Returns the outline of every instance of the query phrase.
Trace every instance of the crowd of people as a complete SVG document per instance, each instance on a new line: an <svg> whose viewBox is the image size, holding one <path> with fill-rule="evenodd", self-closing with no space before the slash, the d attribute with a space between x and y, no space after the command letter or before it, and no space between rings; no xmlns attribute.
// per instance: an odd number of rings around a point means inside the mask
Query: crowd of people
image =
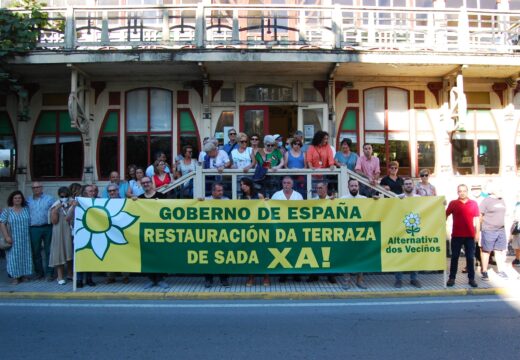
<svg viewBox="0 0 520 360"><path fill-rule="evenodd" d="M57 198L45 193L40 182L32 182L32 195L26 198L20 190L9 194L7 205L0 214L0 232L10 246L6 251L8 275L14 285L24 281L44 279L63 285L73 280L73 217L76 197L107 198L162 199L168 196L156 190L174 179L193 172L199 164L208 169L216 169L220 174L227 168L242 169L245 175L239 178L240 199L249 200L283 200L302 200L308 197L298 176L269 176L282 168L296 169L300 168L323 169L343 166L364 176L370 184L383 186L401 198L438 195L436 189L429 181L429 169L420 170L420 181L416 183L410 178L399 176L399 164L396 160L389 163L387 175L381 177L379 157L374 156L371 144L364 144L360 155L354 153L351 139L342 139L338 152L328 143L329 135L323 131L318 131L309 145L304 145L303 132L297 131L284 145L282 135L264 135L262 148L258 134L248 135L231 129L228 133L229 142L220 147L217 138L204 138L203 149L196 160L193 156L194 149L191 145L184 146L173 168L168 164L165 152L157 153L154 162L146 168L130 165L127 170L128 180L122 180L118 171L111 171L108 185L100 192L95 184L83 185L76 183L58 189ZM450 202L446 210L446 217L452 216L451 252L452 256L448 286L455 284L459 256L463 247L467 262L468 285L478 287L475 278L475 256L480 260L482 281L489 280L488 269L492 253L496 262L499 276L506 279L505 264L508 239L505 229L505 202L492 186L479 203L469 198L467 185L459 185L457 199ZM342 198L380 198L376 190L350 177L347 184L348 194ZM324 175L313 181L314 199L333 199L337 196ZM208 195L200 200L226 200L225 187L219 176L208 178ZM515 208L515 229L511 229L512 245L516 253L513 265L520 267L520 202ZM362 289L368 289L363 273L341 275L342 286L346 289L356 286ZM164 274L147 274L149 281L145 287L168 288ZM193 198L193 181L183 183L175 196L179 198ZM91 273L77 273L77 287L96 286ZM410 272L410 285L418 288L422 287L417 272ZM403 287L403 274L398 272L395 276L395 288ZM106 284L115 283L117 273L106 273ZM221 286L229 286L229 275L220 274ZM213 275L206 275L204 285L208 288L213 285ZM245 284L252 287L255 283L255 276L249 275ZM338 274L328 274L328 282L336 283ZM263 286L269 286L271 282L269 275L263 275ZM129 273L123 273L121 282L126 283L130 281ZM316 281L319 277L311 274L306 281ZM280 282L287 281L288 276L281 276ZM294 276L293 281L301 281L301 276Z"/></svg>

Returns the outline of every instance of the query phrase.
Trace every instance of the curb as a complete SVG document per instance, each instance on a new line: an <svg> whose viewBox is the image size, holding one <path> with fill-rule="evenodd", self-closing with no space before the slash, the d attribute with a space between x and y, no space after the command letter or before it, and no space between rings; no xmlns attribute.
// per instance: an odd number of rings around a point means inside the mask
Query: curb
<svg viewBox="0 0 520 360"><path fill-rule="evenodd" d="M103 292L95 293L91 292L69 293L27 292L0 292L0 299L65 300L304 300L347 299L366 299L416 297L469 296L492 295L509 295L509 291L504 288L493 288L491 289L463 289L441 290L396 291L394 292L345 292L341 293L319 292L312 293L290 292L281 292L277 293L263 292L254 293L232 292L218 293L204 292L182 293L156 292L143 293L131 292L125 293Z"/></svg>

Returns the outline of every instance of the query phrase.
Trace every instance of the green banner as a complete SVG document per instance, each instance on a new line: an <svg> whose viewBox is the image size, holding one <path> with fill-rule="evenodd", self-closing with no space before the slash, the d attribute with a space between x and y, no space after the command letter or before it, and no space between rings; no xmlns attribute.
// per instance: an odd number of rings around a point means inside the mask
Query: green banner
<svg viewBox="0 0 520 360"><path fill-rule="evenodd" d="M426 270L442 270L445 266L445 242L443 198L434 197L404 199L351 199L291 201L158 200L80 199L75 216L75 241L77 271L110 271L149 272L188 274L263 274L328 273Z"/></svg>

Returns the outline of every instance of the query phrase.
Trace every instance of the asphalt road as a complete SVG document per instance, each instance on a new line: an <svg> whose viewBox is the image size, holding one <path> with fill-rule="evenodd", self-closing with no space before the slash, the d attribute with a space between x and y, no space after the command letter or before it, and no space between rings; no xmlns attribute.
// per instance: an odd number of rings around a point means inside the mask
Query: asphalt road
<svg viewBox="0 0 520 360"><path fill-rule="evenodd" d="M245 359L456 359L516 359L520 353L520 299L466 296L466 297L321 301L135 301L82 301L0 300L0 358L5 359Z"/></svg>

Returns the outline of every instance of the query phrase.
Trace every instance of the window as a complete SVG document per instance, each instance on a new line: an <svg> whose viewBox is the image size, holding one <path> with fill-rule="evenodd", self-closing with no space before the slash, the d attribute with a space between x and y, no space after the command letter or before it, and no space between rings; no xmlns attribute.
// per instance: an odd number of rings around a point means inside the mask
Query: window
<svg viewBox="0 0 520 360"><path fill-rule="evenodd" d="M431 121L426 110L419 109L415 111L416 119L416 132L417 164L416 177L421 169L428 169L432 173L434 172L435 164L435 140Z"/></svg>
<svg viewBox="0 0 520 360"><path fill-rule="evenodd" d="M467 116L464 132L457 132L452 135L452 160L454 173L457 175L498 174L499 172L500 150L498 136L495 121L490 110L469 110Z"/></svg>
<svg viewBox="0 0 520 360"><path fill-rule="evenodd" d="M110 172L114 171L114 170L119 172L119 165L118 156L120 147L119 144L119 110L109 110L102 125L98 141L98 174L101 179L108 179Z"/></svg>
<svg viewBox="0 0 520 360"><path fill-rule="evenodd" d="M359 112L358 108L347 108L344 114L342 121L340 125L340 129L336 148L339 149L342 139L348 138L352 141L353 145L350 150L354 152L359 153L359 149L357 129L358 120Z"/></svg>
<svg viewBox="0 0 520 360"><path fill-rule="evenodd" d="M179 121L178 142L178 153L182 155L182 148L187 145L191 145L193 151L192 158L197 159L200 149L200 139L197 128L196 123L191 110L187 109L179 109L178 117Z"/></svg>
<svg viewBox="0 0 520 360"><path fill-rule="evenodd" d="M15 139L14 133L9 116L6 111L0 111L0 181L6 181L13 180L15 173L16 160Z"/></svg>
<svg viewBox="0 0 520 360"><path fill-rule="evenodd" d="M172 161L172 92L167 90L152 88L130 90L126 95L126 163L144 167L153 162L154 155L161 150L167 155L169 163Z"/></svg>
<svg viewBox="0 0 520 360"><path fill-rule="evenodd" d="M245 88L245 100L252 102L276 102L278 101L289 102L293 101L293 92L291 87L280 86L276 85L255 85Z"/></svg>
<svg viewBox="0 0 520 360"><path fill-rule="evenodd" d="M42 111L38 119L36 124L32 142L32 153L31 172L34 179L51 179L55 178L80 180L82 176L83 162L83 147L81 135L79 131L71 126L71 121L67 110L58 110L56 111Z"/></svg>
<svg viewBox="0 0 520 360"><path fill-rule="evenodd" d="M396 160L400 163L400 174L411 174L410 149L409 143L410 139L409 96L408 91L396 88L381 87L367 90L364 93L365 140L365 143L370 143L373 147L374 153L380 160L381 169L385 168L390 161Z"/></svg>
<svg viewBox="0 0 520 360"><path fill-rule="evenodd" d="M228 127L233 127L234 125L234 112L232 111L222 111L217 122L217 123L214 134L217 139L218 137L220 144L221 142L223 146L224 133L224 129ZM246 129L246 133L250 134L252 133L248 133Z"/></svg>

